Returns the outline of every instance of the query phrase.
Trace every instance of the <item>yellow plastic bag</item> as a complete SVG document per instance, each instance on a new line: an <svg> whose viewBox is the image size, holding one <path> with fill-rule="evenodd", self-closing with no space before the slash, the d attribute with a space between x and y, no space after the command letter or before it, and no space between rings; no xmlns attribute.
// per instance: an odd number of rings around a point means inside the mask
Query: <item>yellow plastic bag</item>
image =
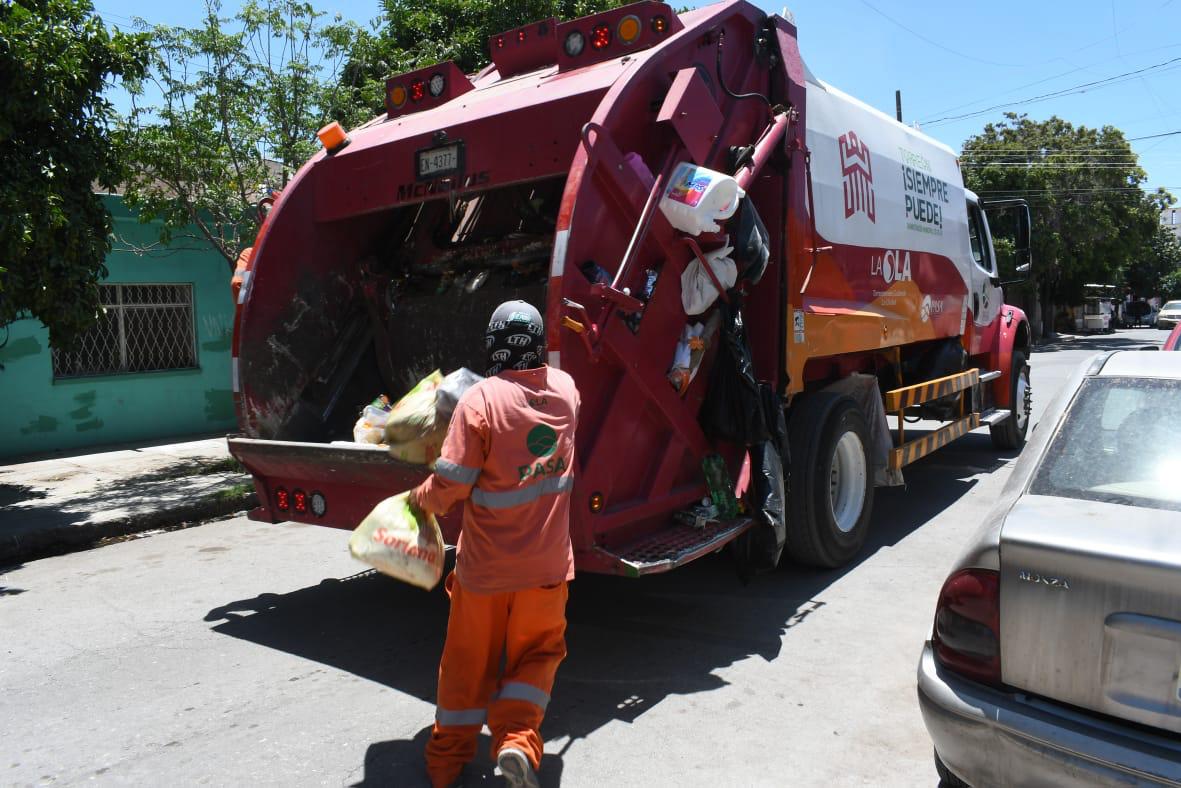
<svg viewBox="0 0 1181 788"><path fill-rule="evenodd" d="M440 370L436 370L423 379L394 405L387 417L385 424L385 443L398 444L423 439L436 429L436 391L444 379Z"/></svg>
<svg viewBox="0 0 1181 788"><path fill-rule="evenodd" d="M448 426L444 424L436 427L424 437L399 443L391 443L388 448L390 456L400 461L412 464L432 467L440 454L442 445L446 437Z"/></svg>
<svg viewBox="0 0 1181 788"><path fill-rule="evenodd" d="M349 550L353 557L396 579L429 590L439 582L443 571L445 550L441 532L434 515L415 511L410 507L407 492L386 499L378 503L354 531L349 541Z"/></svg>

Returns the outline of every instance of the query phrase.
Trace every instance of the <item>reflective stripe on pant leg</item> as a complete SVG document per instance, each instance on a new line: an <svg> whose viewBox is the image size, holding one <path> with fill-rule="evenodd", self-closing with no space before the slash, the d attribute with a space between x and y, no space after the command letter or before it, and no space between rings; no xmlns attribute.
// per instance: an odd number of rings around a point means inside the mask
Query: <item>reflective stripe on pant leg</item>
<svg viewBox="0 0 1181 788"><path fill-rule="evenodd" d="M544 713L550 700L550 694L541 689L523 682L511 681L505 683L498 693L494 696L494 700L521 700L537 705Z"/></svg>
<svg viewBox="0 0 1181 788"><path fill-rule="evenodd" d="M487 710L483 708L458 710L453 710L436 707L436 722L441 726L451 727L470 726L482 726L486 720Z"/></svg>

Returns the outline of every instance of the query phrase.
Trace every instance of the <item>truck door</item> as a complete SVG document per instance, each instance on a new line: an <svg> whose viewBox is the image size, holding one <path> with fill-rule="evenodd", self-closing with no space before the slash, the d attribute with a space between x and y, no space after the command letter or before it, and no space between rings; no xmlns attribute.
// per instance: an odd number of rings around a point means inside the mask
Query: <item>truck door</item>
<svg viewBox="0 0 1181 788"><path fill-rule="evenodd" d="M967 206L970 248L973 264L970 268L972 280L969 284L968 307L972 312L975 324L979 326L989 325L998 317L1003 299L991 237L986 217L978 202L969 198Z"/></svg>

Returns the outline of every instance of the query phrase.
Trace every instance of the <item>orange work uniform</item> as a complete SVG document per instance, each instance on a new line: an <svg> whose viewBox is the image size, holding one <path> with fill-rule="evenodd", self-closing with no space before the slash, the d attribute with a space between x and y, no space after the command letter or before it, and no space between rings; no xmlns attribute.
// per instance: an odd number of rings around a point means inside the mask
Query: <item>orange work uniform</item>
<svg viewBox="0 0 1181 788"><path fill-rule="evenodd" d="M569 526L570 493L573 481L574 438L580 398L570 375L543 365L534 369L505 371L468 389L458 403L433 474L415 490L414 499L426 512L443 513L458 501L465 501L455 571L446 581L451 609L439 676L436 720L426 754L428 771L435 786L451 784L475 755L478 734L486 721L492 733L494 754L507 745L524 751L535 769L539 767L543 743L538 733L558 666L566 654L565 625L566 584L574 575Z"/></svg>

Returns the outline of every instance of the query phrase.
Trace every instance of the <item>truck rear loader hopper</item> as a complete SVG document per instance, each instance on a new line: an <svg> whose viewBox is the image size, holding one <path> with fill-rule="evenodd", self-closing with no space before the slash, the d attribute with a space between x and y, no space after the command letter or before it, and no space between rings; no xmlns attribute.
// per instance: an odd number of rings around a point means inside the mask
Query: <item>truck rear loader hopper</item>
<svg viewBox="0 0 1181 788"><path fill-rule="evenodd" d="M350 132L347 142L313 157L279 196L240 266L234 366L241 435L230 439L230 451L252 471L261 506L250 516L354 528L375 503L422 480L426 470L396 462L382 448L346 443L359 408L382 391L396 398L432 369L482 368L482 331L494 306L510 297L530 300L546 313L548 361L572 374L582 394L571 527L579 570L637 575L670 569L725 546L754 526L749 516L692 529L671 516L707 495L701 460L718 452L741 488L746 476L746 447L708 438L699 423L718 342L714 339L688 389L678 393L665 377L687 319L681 301L681 273L716 237L690 237L673 229L657 206L676 164L685 161L735 175L761 221L769 262L758 283L741 282L720 300L741 304L755 377L770 384L787 410L791 451L787 549L799 560L830 567L849 561L865 539L874 486L873 446L887 408L899 416L899 445L886 448L893 471L985 421L995 422L999 443L1015 447L1023 440L1028 396L1028 326L1019 310L1002 305L992 274L981 287L965 269L975 251L992 256L986 220L971 224L971 206L950 151L813 79L799 57L794 24L739 0L677 15L664 3L643 2L566 23L546 19L491 38L492 64L470 78L448 63L389 79L386 115ZM840 166L831 177L817 170L817 145L838 144L806 117L811 105L913 148L941 183L942 243L960 249L955 258L930 243L886 249L872 234L859 246L855 229L826 232L824 206L842 202ZM947 427L906 445L901 415L922 413L949 421ZM865 164L889 171L891 151L863 146ZM837 391L870 387L881 406L868 407ZM876 176L875 219L896 207ZM896 261L884 286L869 273L887 254ZM450 542L459 520L454 514L441 521Z"/></svg>

